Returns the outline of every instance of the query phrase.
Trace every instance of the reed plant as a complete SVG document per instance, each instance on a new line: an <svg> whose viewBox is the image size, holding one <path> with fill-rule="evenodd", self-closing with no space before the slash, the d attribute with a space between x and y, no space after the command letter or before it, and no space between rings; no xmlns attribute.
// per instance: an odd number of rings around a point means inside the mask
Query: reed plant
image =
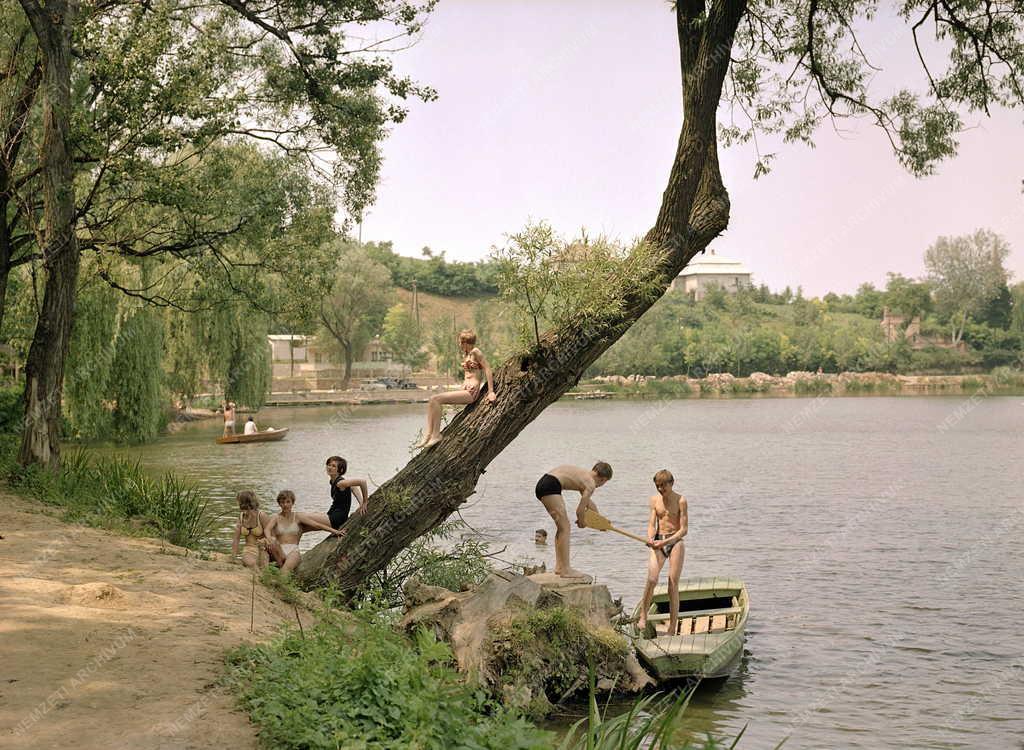
<svg viewBox="0 0 1024 750"><path fill-rule="evenodd" d="M170 472L155 478L143 470L139 462L121 457L98 456L83 449L67 451L63 454L60 470L52 472L33 467L27 469L20 467L14 459L14 443L8 441L3 447L3 472L12 488L41 502L62 508L67 519L131 533L159 536L178 546L196 548L209 538L214 521L207 500L196 486Z"/></svg>

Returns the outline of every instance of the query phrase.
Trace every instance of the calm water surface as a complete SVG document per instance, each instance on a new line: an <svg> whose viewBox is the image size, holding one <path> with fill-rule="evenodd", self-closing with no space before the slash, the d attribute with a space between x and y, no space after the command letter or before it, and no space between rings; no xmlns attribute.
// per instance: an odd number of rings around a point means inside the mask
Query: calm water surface
<svg viewBox="0 0 1024 750"><path fill-rule="evenodd" d="M540 474L559 463L611 462L616 477L594 496L601 510L624 528L643 533L654 471L672 469L691 509L685 575L736 575L747 581L752 601L746 656L733 678L700 690L686 716L686 731L732 736L749 723L741 748L771 747L789 735L786 748L1024 748L1024 400L1019 397L957 398L913 397L557 403L524 431L489 468L461 515L509 561L551 560L552 550L533 546L533 530L552 525L531 491ZM329 500L323 460L334 452L349 458L349 476L369 478L371 490L404 464L423 420L423 406L264 409L259 425L292 427L283 443L220 446L212 443L220 425L203 422L135 452L152 469L172 468L204 485L223 507L225 526L233 522L233 495L240 488L254 488L268 507L279 488L294 489L300 510L327 510ZM642 590L647 548L616 535L574 530L573 565L594 574L631 608ZM311 534L302 539L305 548L322 538Z"/></svg>

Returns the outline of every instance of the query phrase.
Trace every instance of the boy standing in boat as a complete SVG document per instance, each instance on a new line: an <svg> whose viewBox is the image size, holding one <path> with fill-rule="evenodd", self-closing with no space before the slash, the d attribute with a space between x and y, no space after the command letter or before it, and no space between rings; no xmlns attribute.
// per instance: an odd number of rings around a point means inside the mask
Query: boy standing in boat
<svg viewBox="0 0 1024 750"><path fill-rule="evenodd" d="M571 568L569 564L570 550L570 526L562 493L565 489L581 493L576 511L577 525L583 527L584 512L589 508L595 512L599 512L592 500L592 493L612 478L612 469L609 464L599 461L589 470L577 466L567 465L558 466L542 476L535 488L536 495L556 524L555 546L556 558L554 572L561 577L584 577L586 575Z"/></svg>
<svg viewBox="0 0 1024 750"><path fill-rule="evenodd" d="M668 584L670 614L668 634L675 634L678 624L679 600L678 585L684 561L685 549L683 538L688 532L687 500L673 489L674 477L668 470L660 470L654 476L654 483L658 493L649 498L650 512L648 530L648 542L651 549L646 583L637 624L641 632L647 627L647 616L654 590L665 562L669 561Z"/></svg>

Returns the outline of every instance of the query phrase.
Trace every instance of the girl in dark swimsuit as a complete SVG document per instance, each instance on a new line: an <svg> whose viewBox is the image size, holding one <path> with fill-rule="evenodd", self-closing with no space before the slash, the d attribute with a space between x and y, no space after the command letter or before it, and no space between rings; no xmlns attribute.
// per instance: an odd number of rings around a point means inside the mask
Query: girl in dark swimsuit
<svg viewBox="0 0 1024 750"><path fill-rule="evenodd" d="M422 440L417 447L423 447L432 445L441 439L440 428L442 410L445 404L471 404L479 398L482 385L480 376L482 371L486 379L488 390L486 398L489 404L496 399L490 366L480 349L476 347L476 334L470 330L464 330L458 335L459 346L464 356L462 364L464 372L464 380L461 389L433 395L428 403L427 424Z"/></svg>

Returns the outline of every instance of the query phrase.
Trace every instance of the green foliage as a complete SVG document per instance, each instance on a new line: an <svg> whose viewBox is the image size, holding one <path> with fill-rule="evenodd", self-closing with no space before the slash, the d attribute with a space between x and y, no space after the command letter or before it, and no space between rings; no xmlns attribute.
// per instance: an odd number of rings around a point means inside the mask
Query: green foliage
<svg viewBox="0 0 1024 750"><path fill-rule="evenodd" d="M67 405L67 415L76 436L86 439L95 439L109 436L112 430L112 416L109 404L109 386L111 369L116 348L117 330L119 315L117 298L105 284L96 280L80 289L65 376L65 394Z"/></svg>
<svg viewBox="0 0 1024 750"><path fill-rule="evenodd" d="M395 359L413 369L420 367L425 363L426 355L422 350L422 335L419 326L406 305L399 303L388 309L383 324L382 342L392 353Z"/></svg>
<svg viewBox="0 0 1024 750"><path fill-rule="evenodd" d="M710 736L696 746L688 741L680 745L674 738L683 722L683 715L697 686L681 689L674 695L655 694L635 700L628 711L613 717L608 716L607 707L603 716L596 700L592 675L587 715L574 724L559 746L559 750L722 750L726 746ZM729 750L734 749L744 733L745 727L729 746Z"/></svg>
<svg viewBox="0 0 1024 750"><path fill-rule="evenodd" d="M1013 286L1011 290L1012 304L1009 329L1018 334L1024 335L1024 282L1019 282Z"/></svg>
<svg viewBox="0 0 1024 750"><path fill-rule="evenodd" d="M410 290L415 286L419 291L450 297L470 297L495 295L498 291L495 279L495 268L488 262L476 263L446 261L444 252L435 253L428 248L423 248L423 258L413 258L399 255L393 251L391 242L375 243L371 242L364 245L367 253L372 259L388 268L395 285Z"/></svg>
<svg viewBox="0 0 1024 750"><path fill-rule="evenodd" d="M982 228L971 235L955 237L941 237L925 252L925 263L930 281L934 284L936 309L952 328L953 342L959 342L968 321L983 312L1000 294L1006 286L1007 276L1004 264L1009 252L1009 246L1003 237Z"/></svg>
<svg viewBox="0 0 1024 750"><path fill-rule="evenodd" d="M813 145L814 132L824 123L841 128L843 119L866 119L884 131L899 162L917 177L933 173L938 162L956 153L959 133L970 113L988 113L993 106L1019 107L1024 99L1019 73L1024 67L1024 47L1018 7L1013 0L997 0L978 14L975 6L935 5L929 2L908 2L894 6L897 19L874 3L843 2L829 7L786 0L779 2L760 2L748 7L726 49L732 60L722 96L729 112L721 118L720 137L726 143L752 143L755 148L755 178L769 169L775 154L771 149L793 141ZM862 38L906 39L907 53L920 59L918 91L907 87L902 81L877 76L874 57ZM893 24L906 27L894 33Z"/></svg>
<svg viewBox="0 0 1024 750"><path fill-rule="evenodd" d="M15 467L12 443L4 461L13 488L41 502L63 508L67 520L130 532L159 536L176 545L193 548L200 546L211 534L214 519L209 511L208 502L197 487L169 472L157 479L144 472L139 464L123 458L100 457L81 450L65 453L59 472L54 473L35 467L25 470Z"/></svg>
<svg viewBox="0 0 1024 750"><path fill-rule="evenodd" d="M379 602L390 607L401 605L404 601L403 586L413 575L423 584L442 587L454 591L461 591L483 581L490 571L487 561L489 551L486 543L472 536L462 535L468 528L462 521L450 521L441 524L400 551L385 569L374 574L369 582L367 593L369 600Z"/></svg>
<svg viewBox="0 0 1024 750"><path fill-rule="evenodd" d="M14 434L20 432L24 411L24 388L19 385L0 388L0 435Z"/></svg>
<svg viewBox="0 0 1024 750"><path fill-rule="evenodd" d="M893 313L906 317L908 320L916 316L923 316L930 312L933 307L930 285L926 282L916 282L899 274L890 272L888 277L884 301Z"/></svg>
<svg viewBox="0 0 1024 750"><path fill-rule="evenodd" d="M143 308L134 312L123 324L118 335L111 367L109 397L115 405L112 416L114 433L124 440L130 442L148 441L156 437L165 422L166 400L164 395L162 362L163 346L163 328L156 309Z"/></svg>
<svg viewBox="0 0 1024 750"><path fill-rule="evenodd" d="M422 630L411 641L367 619L347 619L326 615L303 636L291 629L269 645L241 647L228 656L230 685L238 692L241 703L259 729L262 746L281 749L330 750L343 747L389 750L446 750L453 748L520 750L550 748L552 736L488 699L484 692L466 685L450 665L451 651Z"/></svg>
<svg viewBox="0 0 1024 750"><path fill-rule="evenodd" d="M276 593L281 600L289 604L296 605L302 602L302 595L295 581L291 576L284 573L278 568L271 564L261 570L260 580L262 584Z"/></svg>
<svg viewBox="0 0 1024 750"><path fill-rule="evenodd" d="M554 701L585 688L587 674L580 672L581 665L589 665L591 671L614 675L621 665L628 648L626 641L612 630L595 629L586 624L577 610L568 607L557 606L548 608L530 609L503 622L492 624L489 648L497 678L504 685L529 687L533 695L542 695ZM535 713L543 713L543 706L533 705Z"/></svg>
<svg viewBox="0 0 1024 750"><path fill-rule="evenodd" d="M359 358L367 343L381 330L388 307L394 296L390 273L386 267L372 259L365 249L355 244L337 242L333 253L337 255L335 273L328 293L320 298L318 315L320 327L318 340L332 357L333 361L345 363L345 376L350 377L350 362Z"/></svg>
<svg viewBox="0 0 1024 750"><path fill-rule="evenodd" d="M539 344L541 328L582 327L617 320L630 300L651 300L662 291L658 270L661 254L656 248L640 243L629 250L604 238L592 241L585 234L569 243L558 237L550 226L544 222L529 225L522 231L511 236L507 245L492 254L503 299L518 315L521 342L526 345Z"/></svg>
<svg viewBox="0 0 1024 750"><path fill-rule="evenodd" d="M459 367L459 359L460 351L457 346L457 331L453 329L452 321L440 316L431 323L429 335L429 347L436 360L437 371L449 376L456 372Z"/></svg>

